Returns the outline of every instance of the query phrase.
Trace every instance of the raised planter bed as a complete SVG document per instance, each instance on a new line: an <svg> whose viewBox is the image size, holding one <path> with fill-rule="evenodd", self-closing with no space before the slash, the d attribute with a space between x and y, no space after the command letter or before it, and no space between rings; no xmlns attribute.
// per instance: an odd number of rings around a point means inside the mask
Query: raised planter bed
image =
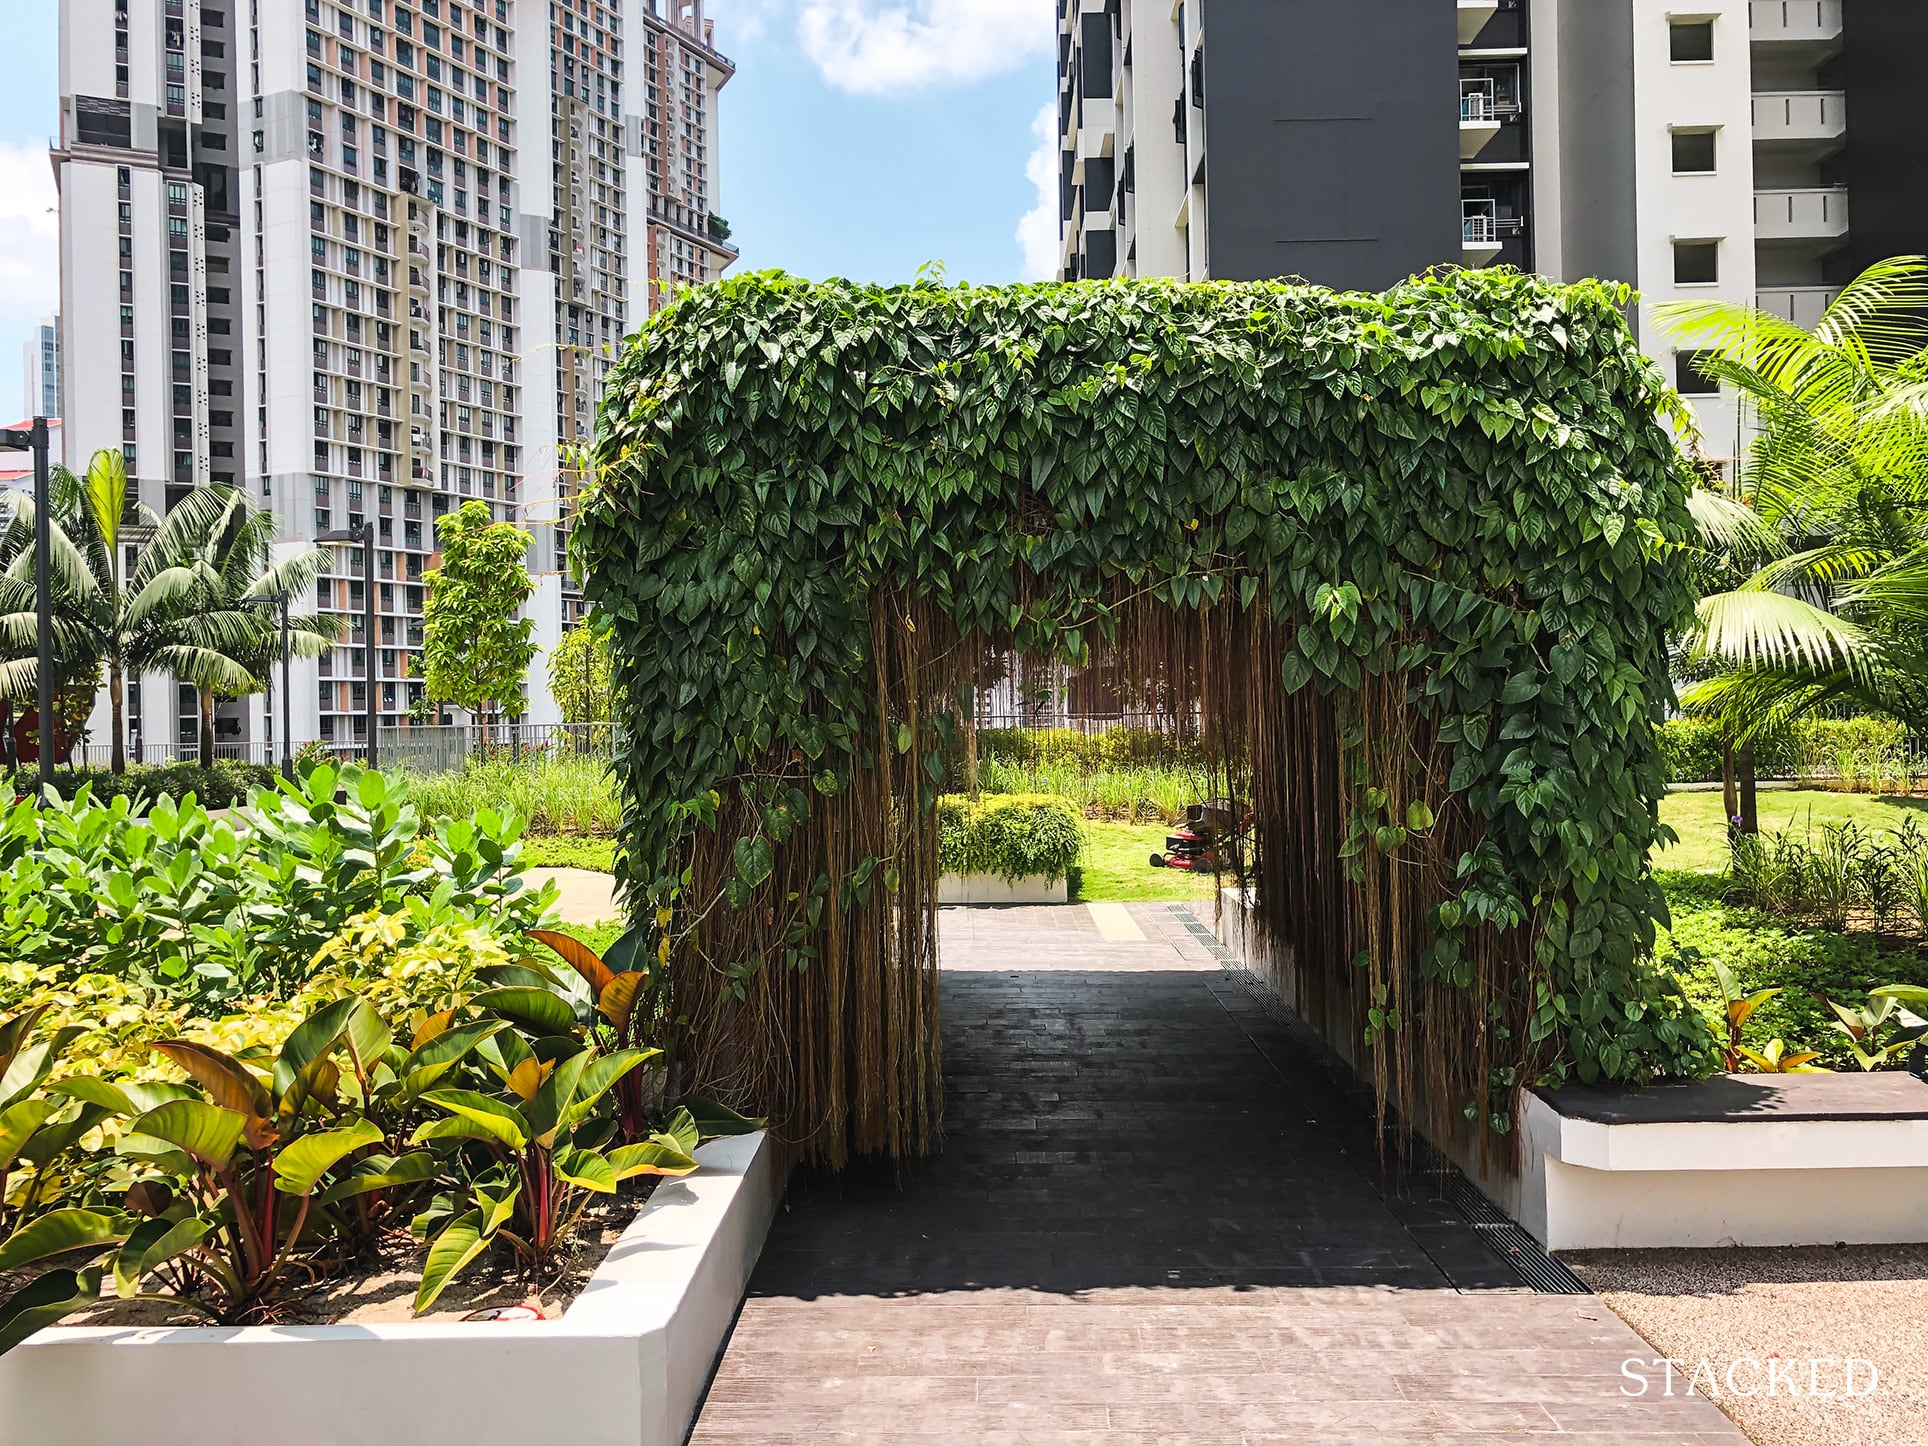
<svg viewBox="0 0 1928 1446"><path fill-rule="evenodd" d="M1519 1173L1507 1174L1447 1142L1435 1141L1495 1204L1550 1250L1577 1249L1903 1243L1928 1240L1928 1081L1898 1071L1869 1074L1747 1074L1618 1090L1577 1087L1525 1093L1521 1109ZM1248 899L1241 890L1224 889L1215 929L1223 945L1291 1006L1290 978L1279 979L1256 947ZM1335 1054L1348 1059L1350 1041L1332 1041Z"/></svg>
<svg viewBox="0 0 1928 1446"><path fill-rule="evenodd" d="M1068 882L1063 876L1053 880L1038 874L1011 879L990 873L966 874L945 874L940 878L938 902L942 905L1000 905L1061 904L1069 902Z"/></svg>
<svg viewBox="0 0 1928 1446"><path fill-rule="evenodd" d="M1524 1096L1521 1174L1480 1180L1483 1190L1549 1249L1895 1243L1928 1240L1928 1082L1903 1073L1727 1076L1627 1091L1576 1087Z"/></svg>
<svg viewBox="0 0 1928 1446"><path fill-rule="evenodd" d="M206 1446L212 1442L270 1440L281 1446L389 1446L402 1442L568 1442L572 1446L674 1446L684 1440L772 1219L781 1186L775 1149L764 1133L715 1140L697 1150L698 1173L661 1184L565 1313L557 1321L285 1327L57 1328L43 1331L0 1359L0 1441L66 1446L139 1441L144 1446Z"/></svg>

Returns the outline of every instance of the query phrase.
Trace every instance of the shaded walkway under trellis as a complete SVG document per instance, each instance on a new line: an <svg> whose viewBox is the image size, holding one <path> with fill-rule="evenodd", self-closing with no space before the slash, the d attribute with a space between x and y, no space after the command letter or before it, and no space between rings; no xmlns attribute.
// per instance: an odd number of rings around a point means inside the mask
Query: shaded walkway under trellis
<svg viewBox="0 0 1928 1446"><path fill-rule="evenodd" d="M1088 908L944 911L942 930L947 1129L944 1153L892 1175L858 1166L839 1178L800 1177L771 1237L693 1437L696 1446L735 1441L1452 1442L1745 1443L1720 1412L1701 1398L1624 1397L1623 1361L1655 1352L1593 1297L1536 1294L1423 1179L1388 1178L1367 1129L1299 1040L1164 906L1138 905L1097 920Z"/></svg>

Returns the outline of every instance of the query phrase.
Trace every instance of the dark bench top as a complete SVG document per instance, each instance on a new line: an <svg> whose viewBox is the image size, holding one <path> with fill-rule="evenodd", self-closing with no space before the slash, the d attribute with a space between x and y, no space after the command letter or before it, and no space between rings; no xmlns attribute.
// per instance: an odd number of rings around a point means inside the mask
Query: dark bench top
<svg viewBox="0 0 1928 1446"><path fill-rule="evenodd" d="M1637 1089L1574 1086L1535 1092L1564 1117L1612 1125L1830 1120L1928 1120L1928 1082L1905 1072L1723 1075L1701 1080L1668 1082Z"/></svg>

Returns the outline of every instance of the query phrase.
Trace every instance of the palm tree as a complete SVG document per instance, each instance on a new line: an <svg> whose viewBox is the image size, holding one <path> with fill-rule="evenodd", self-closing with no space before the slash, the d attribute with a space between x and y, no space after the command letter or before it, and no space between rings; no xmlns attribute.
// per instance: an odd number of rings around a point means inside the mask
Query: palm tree
<svg viewBox="0 0 1928 1446"><path fill-rule="evenodd" d="M169 631L169 642L187 646L177 678L196 687L199 707L199 762L211 767L215 754L214 711L217 692L234 696L263 690L280 651L276 619L265 610L277 598L305 595L332 556L325 548L303 547L277 562L273 558L276 521L272 514L253 507L241 491L212 489L226 494L219 517L202 537L196 539L186 560L200 578L192 615ZM290 650L295 656L317 657L342 636L339 620L310 613L290 614ZM229 620L235 632L221 650L223 665L191 648L210 618ZM236 688L225 661L236 663L247 673L246 685Z"/></svg>
<svg viewBox="0 0 1928 1446"><path fill-rule="evenodd" d="M55 644L66 677L85 659L105 668L112 720L111 767L117 773L125 771L125 694L127 677L158 670L230 693L251 691L255 677L243 660L259 642L264 619L244 609L206 609L213 582L200 552L231 507L232 489L204 487L191 490L162 518L128 496L124 456L115 448L95 452L84 478L59 477L51 533L55 599ZM0 541L0 694L23 697L35 688L37 619L34 602L33 508L30 499L20 498ZM133 529L149 535L137 544Z"/></svg>
<svg viewBox="0 0 1928 1446"><path fill-rule="evenodd" d="M1680 339L1704 349L1702 367L1738 392L1762 428L1730 493L1698 493L1694 509L1728 584L1704 596L1683 656L1687 668L1704 676L1682 695L1687 710L1723 720L1742 742L1817 710L1844 705L1886 714L1928 732L1928 390L1928 258L1904 257L1876 264L1847 287L1811 334L1782 318L1730 303L1683 303L1659 309L1660 320Z"/></svg>

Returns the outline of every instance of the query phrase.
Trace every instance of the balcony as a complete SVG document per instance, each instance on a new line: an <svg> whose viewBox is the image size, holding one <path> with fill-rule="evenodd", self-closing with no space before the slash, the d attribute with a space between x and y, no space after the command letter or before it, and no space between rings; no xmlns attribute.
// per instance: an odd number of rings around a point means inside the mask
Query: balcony
<svg viewBox="0 0 1928 1446"><path fill-rule="evenodd" d="M1787 319L1806 330L1813 330L1840 292L1837 288L1818 286L1764 288L1757 294L1756 305L1759 310Z"/></svg>
<svg viewBox="0 0 1928 1446"><path fill-rule="evenodd" d="M1751 42L1756 49L1770 51L1775 57L1807 66L1815 65L1841 52L1843 32L1843 0L1749 0Z"/></svg>
<svg viewBox="0 0 1928 1446"><path fill-rule="evenodd" d="M1462 159L1469 159L1477 155L1501 130L1501 120L1497 104L1495 83L1490 80L1462 80L1460 106L1460 146Z"/></svg>
<svg viewBox="0 0 1928 1446"><path fill-rule="evenodd" d="M1791 92L1757 92L1752 99L1753 136L1756 146L1770 148L1779 155L1817 161L1843 148L1847 130L1845 93L1840 91L1799 91Z"/></svg>
<svg viewBox="0 0 1928 1446"><path fill-rule="evenodd" d="M1498 11L1498 0L1458 0L1458 42L1462 47L1472 44Z"/></svg>
<svg viewBox="0 0 1928 1446"><path fill-rule="evenodd" d="M1462 201L1462 243L1463 263L1469 267L1482 267L1494 260L1502 251L1496 202L1489 199L1472 199Z"/></svg>
<svg viewBox="0 0 1928 1446"><path fill-rule="evenodd" d="M1830 249L1847 235L1849 226L1848 196L1845 188L1816 188L1812 189L1778 189L1757 191L1755 197L1755 235L1758 242L1809 243L1823 250Z"/></svg>

